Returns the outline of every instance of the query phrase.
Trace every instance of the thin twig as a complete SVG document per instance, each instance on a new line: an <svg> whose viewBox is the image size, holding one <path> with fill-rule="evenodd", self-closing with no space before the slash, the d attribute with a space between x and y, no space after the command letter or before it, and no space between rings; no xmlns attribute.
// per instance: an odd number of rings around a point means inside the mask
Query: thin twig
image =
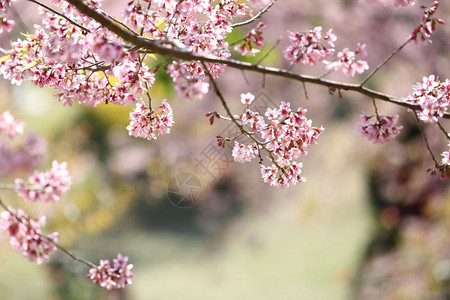
<svg viewBox="0 0 450 300"><path fill-rule="evenodd" d="M38 185L31 186L19 187L18 185L14 184L12 184L0 183L0 189L7 190L27 190L31 191L36 190L42 190L43 188L42 186L38 186Z"/></svg>
<svg viewBox="0 0 450 300"><path fill-rule="evenodd" d="M375 98L372 98L372 103L374 107L375 112L377 119L378 121L379 119L378 109L375 101Z"/></svg>
<svg viewBox="0 0 450 300"><path fill-rule="evenodd" d="M444 134L447 139L450 140L450 138L449 133L448 133L440 122L440 121L437 122L439 129L440 127L440 129Z"/></svg>
<svg viewBox="0 0 450 300"><path fill-rule="evenodd" d="M366 77L360 85L362 86L376 74L378 70L382 68L389 60L401 50L410 42L414 39L411 37L409 37L400 47L395 50L381 63Z"/></svg>
<svg viewBox="0 0 450 300"><path fill-rule="evenodd" d="M75 26L79 27L82 30L88 33L92 32L91 31L85 27L75 22L63 14L57 11L46 5L35 0L26 0L28 1L36 4L42 7L59 16L65 19L69 22Z"/></svg>
<svg viewBox="0 0 450 300"><path fill-rule="evenodd" d="M282 37L278 38L276 42L271 48L271 49L264 54L256 63L256 65L259 65L273 50L277 47L280 42L282 38L280 38Z"/></svg>
<svg viewBox="0 0 450 300"><path fill-rule="evenodd" d="M212 75L204 62L202 62L203 67L212 84L214 90L216 94L219 98L227 114L231 119L231 120L239 129L243 134L247 136L251 139L260 147L268 153L270 159L280 171L284 173L285 171L277 162L273 155L272 151L266 148L266 147L263 143L256 139L253 135L248 133L245 129L234 117L225 99Z"/></svg>
<svg viewBox="0 0 450 300"><path fill-rule="evenodd" d="M254 16L251 18L247 20L237 23L230 25L233 27L237 27L246 25L251 23L262 16L265 13L273 6L276 1L277 0L272 0L269 4Z"/></svg>
<svg viewBox="0 0 450 300"><path fill-rule="evenodd" d="M303 87L306 100L309 100L308 94L305 82L302 82L302 85Z"/></svg>
<svg viewBox="0 0 450 300"><path fill-rule="evenodd" d="M417 115L416 111L413 111L414 114L420 131L425 141L426 146L435 164L435 166L437 166L439 165L429 145L428 139L424 131L421 123L420 120Z"/></svg>

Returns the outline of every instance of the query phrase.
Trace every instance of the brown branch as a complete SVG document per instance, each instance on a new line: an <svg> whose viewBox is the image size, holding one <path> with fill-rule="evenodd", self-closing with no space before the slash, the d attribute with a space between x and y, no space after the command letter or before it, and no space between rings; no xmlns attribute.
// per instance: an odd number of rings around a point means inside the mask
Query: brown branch
<svg viewBox="0 0 450 300"><path fill-rule="evenodd" d="M84 264L91 268L96 268L97 266L91 262L83 259L76 256L59 244L46 236L46 235L36 232L39 236L41 238L46 240L52 244L59 250L70 257L71 258L76 261ZM11 214L17 221L25 225L25 226L29 226L28 225L23 223L23 221L12 212L9 207L5 204L1 198L0 199L0 206L5 210Z"/></svg>
<svg viewBox="0 0 450 300"><path fill-rule="evenodd" d="M447 140L450 140L450 138L449 134L440 122L438 120L437 124L439 128L444 134Z"/></svg>
<svg viewBox="0 0 450 300"><path fill-rule="evenodd" d="M132 34L128 31L112 22L111 20L87 5L81 0L66 0L73 5L82 13L90 17L98 22L103 26L120 37L125 41L135 46L135 49L143 49L149 52L187 61L196 61L223 64L236 69L245 70L281 77L307 83L321 85L339 90L358 92L371 98L375 98L414 110L420 110L420 105L414 104L401 99L364 87L359 84L345 83L317 77L295 73L287 70L259 65L232 59L223 59L210 56L201 56L161 40L153 40ZM450 114L446 113L443 118L450 118Z"/></svg>
<svg viewBox="0 0 450 300"><path fill-rule="evenodd" d="M414 113L416 119L420 132L423 137L428 151L431 157L435 164L435 166L439 166L439 165L431 149L429 144L428 139L425 132L424 131L423 127L419 118L418 117L417 113L414 110L413 114Z"/></svg>

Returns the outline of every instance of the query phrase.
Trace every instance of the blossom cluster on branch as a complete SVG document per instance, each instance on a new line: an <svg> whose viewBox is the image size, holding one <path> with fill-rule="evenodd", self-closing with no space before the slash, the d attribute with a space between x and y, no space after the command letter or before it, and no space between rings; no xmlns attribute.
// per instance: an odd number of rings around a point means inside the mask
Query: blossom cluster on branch
<svg viewBox="0 0 450 300"><path fill-rule="evenodd" d="M223 116L216 112L207 113L211 125L215 118L231 121L248 140L243 142L234 137L217 137L218 145L222 147L229 141L235 142L232 152L234 161L244 163L259 157L262 179L273 186L288 187L304 181L301 159L324 131L324 127L314 127L302 107L292 111L290 103L281 101L279 107L269 108L263 115L249 108L255 98L251 93L241 94L241 101L246 107L242 114L233 114L214 81L224 73L226 66L263 73L325 86L331 91L355 91L373 98L378 98L413 109L419 120L439 127L449 137L439 120L448 116L450 83L431 75L413 87L413 94L407 98L400 99L369 89L365 85L391 58L407 44L413 41L417 44L429 43L437 25L446 23L435 16L439 2L435 1L428 7L424 7L420 23L412 30L408 40L371 71L361 84L350 84L324 79L332 71L341 71L350 78L369 70L365 43L358 43L355 50L345 47L340 51L335 50L336 36L331 28L324 33L320 25L310 30L294 29L288 31L289 44L283 53L289 68L283 69L262 66L260 62L253 64L231 58L233 49L244 55L255 55L263 45L265 22L260 22L235 42L230 44L227 39L235 27L254 23L276 2L265 0L240 1L236 0L131 0L126 5L119 20L103 11L101 0L50 0L51 7L36 0L28 0L38 5L42 23L34 26L34 32L22 33L23 37L11 43L10 50L0 49L0 74L12 84L20 85L24 80L29 80L37 86L53 88L57 99L64 105L83 104L93 107L103 104L134 105L134 110L129 115L130 123L127 127L129 135L150 140L169 133L174 122L172 109L166 98L156 109L150 94L158 70L164 70L169 74L180 99L201 99L213 86L222 103L227 115ZM12 246L34 261L41 263L57 248L57 233L43 237L40 227L45 218L30 219L23 211L7 207L0 199L0 204L6 210L1 214L0 228L10 234ZM66 164L54 161L51 170L44 172L35 171L26 183L21 179L16 180L15 188L20 196L30 201L56 202L70 188L71 180ZM91 267L87 277L106 289L122 288L131 283L132 275L128 258L120 255L112 262L103 259L98 266L78 259L68 252L63 252ZM385 143L398 135L402 127L396 124L399 115L388 116L379 115L375 105L375 115L362 115L358 130L372 142ZM8 141L22 135L24 124L18 121L7 111L0 115L0 132ZM330 72L321 77L303 75L292 71L296 64L315 65L321 61ZM0 33L13 30L14 21L7 19L6 13L10 10L13 0L2 0L0 4ZM440 165L431 153L436 165L430 172L440 174L442 178L449 177L449 151L443 151ZM395 7L415 5L415 0L365 0L381 4L392 3ZM1 140L0 162L5 161L7 152ZM250 4L262 4L266 7L255 14ZM39 144L28 139L26 145ZM29 157L36 154L30 150Z"/></svg>
<svg viewBox="0 0 450 300"><path fill-rule="evenodd" d="M108 290L115 289L125 288L125 286L132 283L133 274L132 274L131 270L134 266L132 264L128 264L128 257L118 254L117 258L113 259L112 266L110 260L100 260L99 265L94 268L90 269L86 277L91 279L95 283Z"/></svg>
<svg viewBox="0 0 450 300"><path fill-rule="evenodd" d="M21 209L15 209L5 204L0 197L0 207L4 209L0 214L0 229L10 236L9 241L12 247L37 264L49 261L51 253L58 249L67 254L72 258L89 266L90 270L87 276L100 285L108 289L124 287L131 282L132 275L131 271L132 265L127 264L128 258L120 255L114 261L114 267L110 267L108 261L102 260L98 267L91 263L78 258L57 243L60 235L56 232L46 235L42 233L42 228L47 217L43 216L31 218ZM35 171L29 178L27 184L20 178L16 179L14 185L1 185L1 187L15 190L18 195L29 201L55 202L60 200L61 196L68 191L72 182L71 177L68 171L66 162L60 163L53 161L51 170L44 172ZM0 134L5 135L9 139L13 139L22 134L24 129L25 123L17 120L8 110L0 114ZM23 170L17 166L10 169L11 173ZM2 167L12 166L5 163Z"/></svg>
<svg viewBox="0 0 450 300"><path fill-rule="evenodd" d="M262 179L266 182L278 187L288 187L306 180L301 176L302 168L302 163L298 162L300 158L308 153L308 148L311 144L316 143L317 138L322 134L324 128L313 127L311 120L306 117L306 109L299 108L295 111L290 108L290 104L282 101L279 108L268 108L264 116L259 113L248 108L240 115L234 115L233 119L239 126L243 135L247 136L250 140L246 143L234 142L235 143L232 153L234 160L241 163L249 162L258 156L260 160ZM253 101L254 97L251 93L241 94L241 102L248 105ZM268 165L263 164L262 152L267 152ZM218 135L218 144L223 147L226 140L222 137Z"/></svg>
<svg viewBox="0 0 450 300"><path fill-rule="evenodd" d="M17 188L18 195L29 201L57 202L64 193L68 191L72 182L68 171L66 162L60 163L53 161L51 170L44 172L39 172L35 171L28 179L28 186L22 179L18 178L15 181Z"/></svg>
<svg viewBox="0 0 450 300"><path fill-rule="evenodd" d="M364 113L362 113L360 117L362 122L358 126L358 131L370 141L374 143L378 143L383 144L389 141L397 136L400 132L403 126L397 126L396 123L399 117L398 113L392 116L377 115L379 114L369 116Z"/></svg>
<svg viewBox="0 0 450 300"><path fill-rule="evenodd" d="M54 243L58 243L58 234L57 232L44 236L41 231L41 227L45 222L45 217L43 216L36 218L30 218L24 211L20 209L16 211L8 206L8 210L1 213L0 216L0 229L4 231L10 235L10 243L12 247L34 262L38 264L49 260L49 255L56 250Z"/></svg>
<svg viewBox="0 0 450 300"><path fill-rule="evenodd" d="M442 82L434 75L431 75L427 77L423 77L423 83L419 82L412 87L414 91L408 100L416 103L420 105L421 109L418 113L418 117L423 121L427 123L434 123L438 122L438 117L442 118L450 104L450 81L447 79Z"/></svg>

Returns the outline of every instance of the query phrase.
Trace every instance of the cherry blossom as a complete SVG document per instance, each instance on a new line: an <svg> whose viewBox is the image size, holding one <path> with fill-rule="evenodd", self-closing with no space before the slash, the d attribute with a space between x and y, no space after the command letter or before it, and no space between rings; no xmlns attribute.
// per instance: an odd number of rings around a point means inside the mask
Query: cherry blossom
<svg viewBox="0 0 450 300"><path fill-rule="evenodd" d="M262 179L273 186L282 187L288 187L296 184L305 181L305 178L300 176L302 169L302 163L296 161L302 156L307 154L309 145L316 143L316 141L323 131L323 127L318 128L311 125L312 121L306 118L306 110L301 108L294 111L290 108L290 104L282 101L279 108L268 108L264 116L247 108L241 115L235 115L234 118L245 130L243 133L252 140L250 143L241 143L236 141L232 153L234 160L241 163L251 161L257 154L260 158ZM218 135L217 140L219 146L224 147L227 140ZM263 159L261 154L264 150L267 154L269 165L262 164Z"/></svg>
<svg viewBox="0 0 450 300"><path fill-rule="evenodd" d="M251 105L253 102L255 98L255 96L254 95L250 93L245 93L247 94L241 94L241 103L244 104Z"/></svg>
<svg viewBox="0 0 450 300"><path fill-rule="evenodd" d="M445 113L450 103L450 81L447 79L442 82L434 75L431 75L427 77L423 77L423 83L419 82L411 88L415 91L408 98L409 101L420 105L421 109L418 113L418 118L427 123L435 123L438 121L438 117L442 117Z"/></svg>
<svg viewBox="0 0 450 300"><path fill-rule="evenodd" d="M14 117L9 111L6 111L1 114L0 115L0 133L2 133L6 135L9 139L12 139L23 134L23 130L25 125L24 123L17 120Z"/></svg>
<svg viewBox="0 0 450 300"><path fill-rule="evenodd" d="M47 236L42 235L41 227L45 222L45 217L43 216L31 219L23 210L17 210L17 213L13 208L8 208L8 210L1 213L0 216L0 229L4 231L10 235L10 243L13 248L22 253L23 256L28 257L32 261L38 264L49 260L49 255L57 249L54 244L58 242L58 233L55 232Z"/></svg>
<svg viewBox="0 0 450 300"><path fill-rule="evenodd" d="M411 35L411 37L418 45L422 44L431 43L430 39L431 35L435 30L437 24L445 25L445 21L441 19L432 17L437 10L439 2L435 0L430 7L422 6L424 12L422 16L422 23L416 27Z"/></svg>
<svg viewBox="0 0 450 300"><path fill-rule="evenodd" d="M251 161L255 156L258 152L258 148L257 144L253 143L249 145L239 143L239 142L235 141L235 145L232 152L233 159L237 162L238 162L242 163Z"/></svg>
<svg viewBox="0 0 450 300"><path fill-rule="evenodd" d="M172 110L168 102L164 99L161 106L154 110L148 108L142 103L138 103L135 108L133 112L130 113L130 119L131 121L127 128L129 135L144 138L149 140L153 139L157 139L157 135L162 135L170 133L170 129L174 123Z"/></svg>
<svg viewBox="0 0 450 300"><path fill-rule="evenodd" d="M88 273L86 277L91 279L95 283L104 288L108 290L125 288L125 286L132 283L133 274L131 270L134 266L131 264L127 264L129 258L118 253L117 258L113 259L113 263L112 267L109 260L100 260L99 265L95 268L91 268Z"/></svg>
<svg viewBox="0 0 450 300"><path fill-rule="evenodd" d="M341 71L345 74L350 77L354 77L356 73L360 74L369 69L367 62L356 58L358 57L363 58L368 55L365 49L366 45L358 43L356 51L350 51L347 47L337 54L337 60L331 61L324 61L328 69L332 69L336 71Z"/></svg>
<svg viewBox="0 0 450 300"><path fill-rule="evenodd" d="M374 143L378 143L383 144L389 141L397 136L400 132L400 130L404 127L396 125L396 123L399 117L398 114L391 116L376 115L368 116L363 112L361 115L361 122L358 126L358 131L370 141Z"/></svg>
<svg viewBox="0 0 450 300"><path fill-rule="evenodd" d="M261 21L255 28L251 30L249 34L243 39L242 43L239 44L234 47L234 51L235 50L239 52L243 55L255 55L255 54L260 52L260 50L259 49L255 49L253 45L257 46L258 47L262 47L264 39L262 35L262 29L265 28L265 24Z"/></svg>
<svg viewBox="0 0 450 300"><path fill-rule="evenodd" d="M15 180L18 195L29 201L57 202L64 193L68 191L72 182L68 171L66 162L60 163L53 161L51 170L44 172L39 172L35 171L32 176L29 177L27 186L22 179L19 178Z"/></svg>
<svg viewBox="0 0 450 300"><path fill-rule="evenodd" d="M434 168L427 170L430 171L432 175L436 175L438 173L440 174L440 178L441 180L445 180L446 178L450 178L450 150L441 153L442 158L440 164L435 166ZM450 147L450 144L447 146Z"/></svg>
<svg viewBox="0 0 450 300"><path fill-rule="evenodd" d="M11 32L15 24L15 21L13 20L8 19L5 17L1 17L0 15L0 34L3 33L4 30L6 30L6 32Z"/></svg>
<svg viewBox="0 0 450 300"><path fill-rule="evenodd" d="M328 48L321 43L322 35L322 26L318 26L313 29L305 33L295 32L289 32L290 45L284 51L284 55L287 60L293 63L299 63L313 65L334 53L334 43L337 38L332 32L332 28L328 31L323 40L332 48Z"/></svg>

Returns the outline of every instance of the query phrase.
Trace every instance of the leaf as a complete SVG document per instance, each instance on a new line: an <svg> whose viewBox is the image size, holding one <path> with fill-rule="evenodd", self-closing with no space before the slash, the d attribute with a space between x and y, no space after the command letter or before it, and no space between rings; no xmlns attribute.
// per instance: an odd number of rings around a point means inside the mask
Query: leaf
<svg viewBox="0 0 450 300"><path fill-rule="evenodd" d="M26 34L21 32L21 36L22 35L28 38L35 40L36 38L37 37L33 34Z"/></svg>
<svg viewBox="0 0 450 300"><path fill-rule="evenodd" d="M35 66L39 63L39 60L35 60L31 62L26 65L21 69L19 70L22 72Z"/></svg>
<svg viewBox="0 0 450 300"><path fill-rule="evenodd" d="M105 77L106 77L111 86L115 86L119 83L119 79L117 77L108 75L109 76L105 76L105 73L102 71L98 71L94 73L100 78Z"/></svg>
<svg viewBox="0 0 450 300"><path fill-rule="evenodd" d="M10 59L11 58L10 55L5 55L7 56L4 56L0 58L0 63L1 63Z"/></svg>
<svg viewBox="0 0 450 300"><path fill-rule="evenodd" d="M167 21L164 19L162 19L162 20L158 22L155 26L157 28L161 30L164 30L165 28L165 24L163 24Z"/></svg>

